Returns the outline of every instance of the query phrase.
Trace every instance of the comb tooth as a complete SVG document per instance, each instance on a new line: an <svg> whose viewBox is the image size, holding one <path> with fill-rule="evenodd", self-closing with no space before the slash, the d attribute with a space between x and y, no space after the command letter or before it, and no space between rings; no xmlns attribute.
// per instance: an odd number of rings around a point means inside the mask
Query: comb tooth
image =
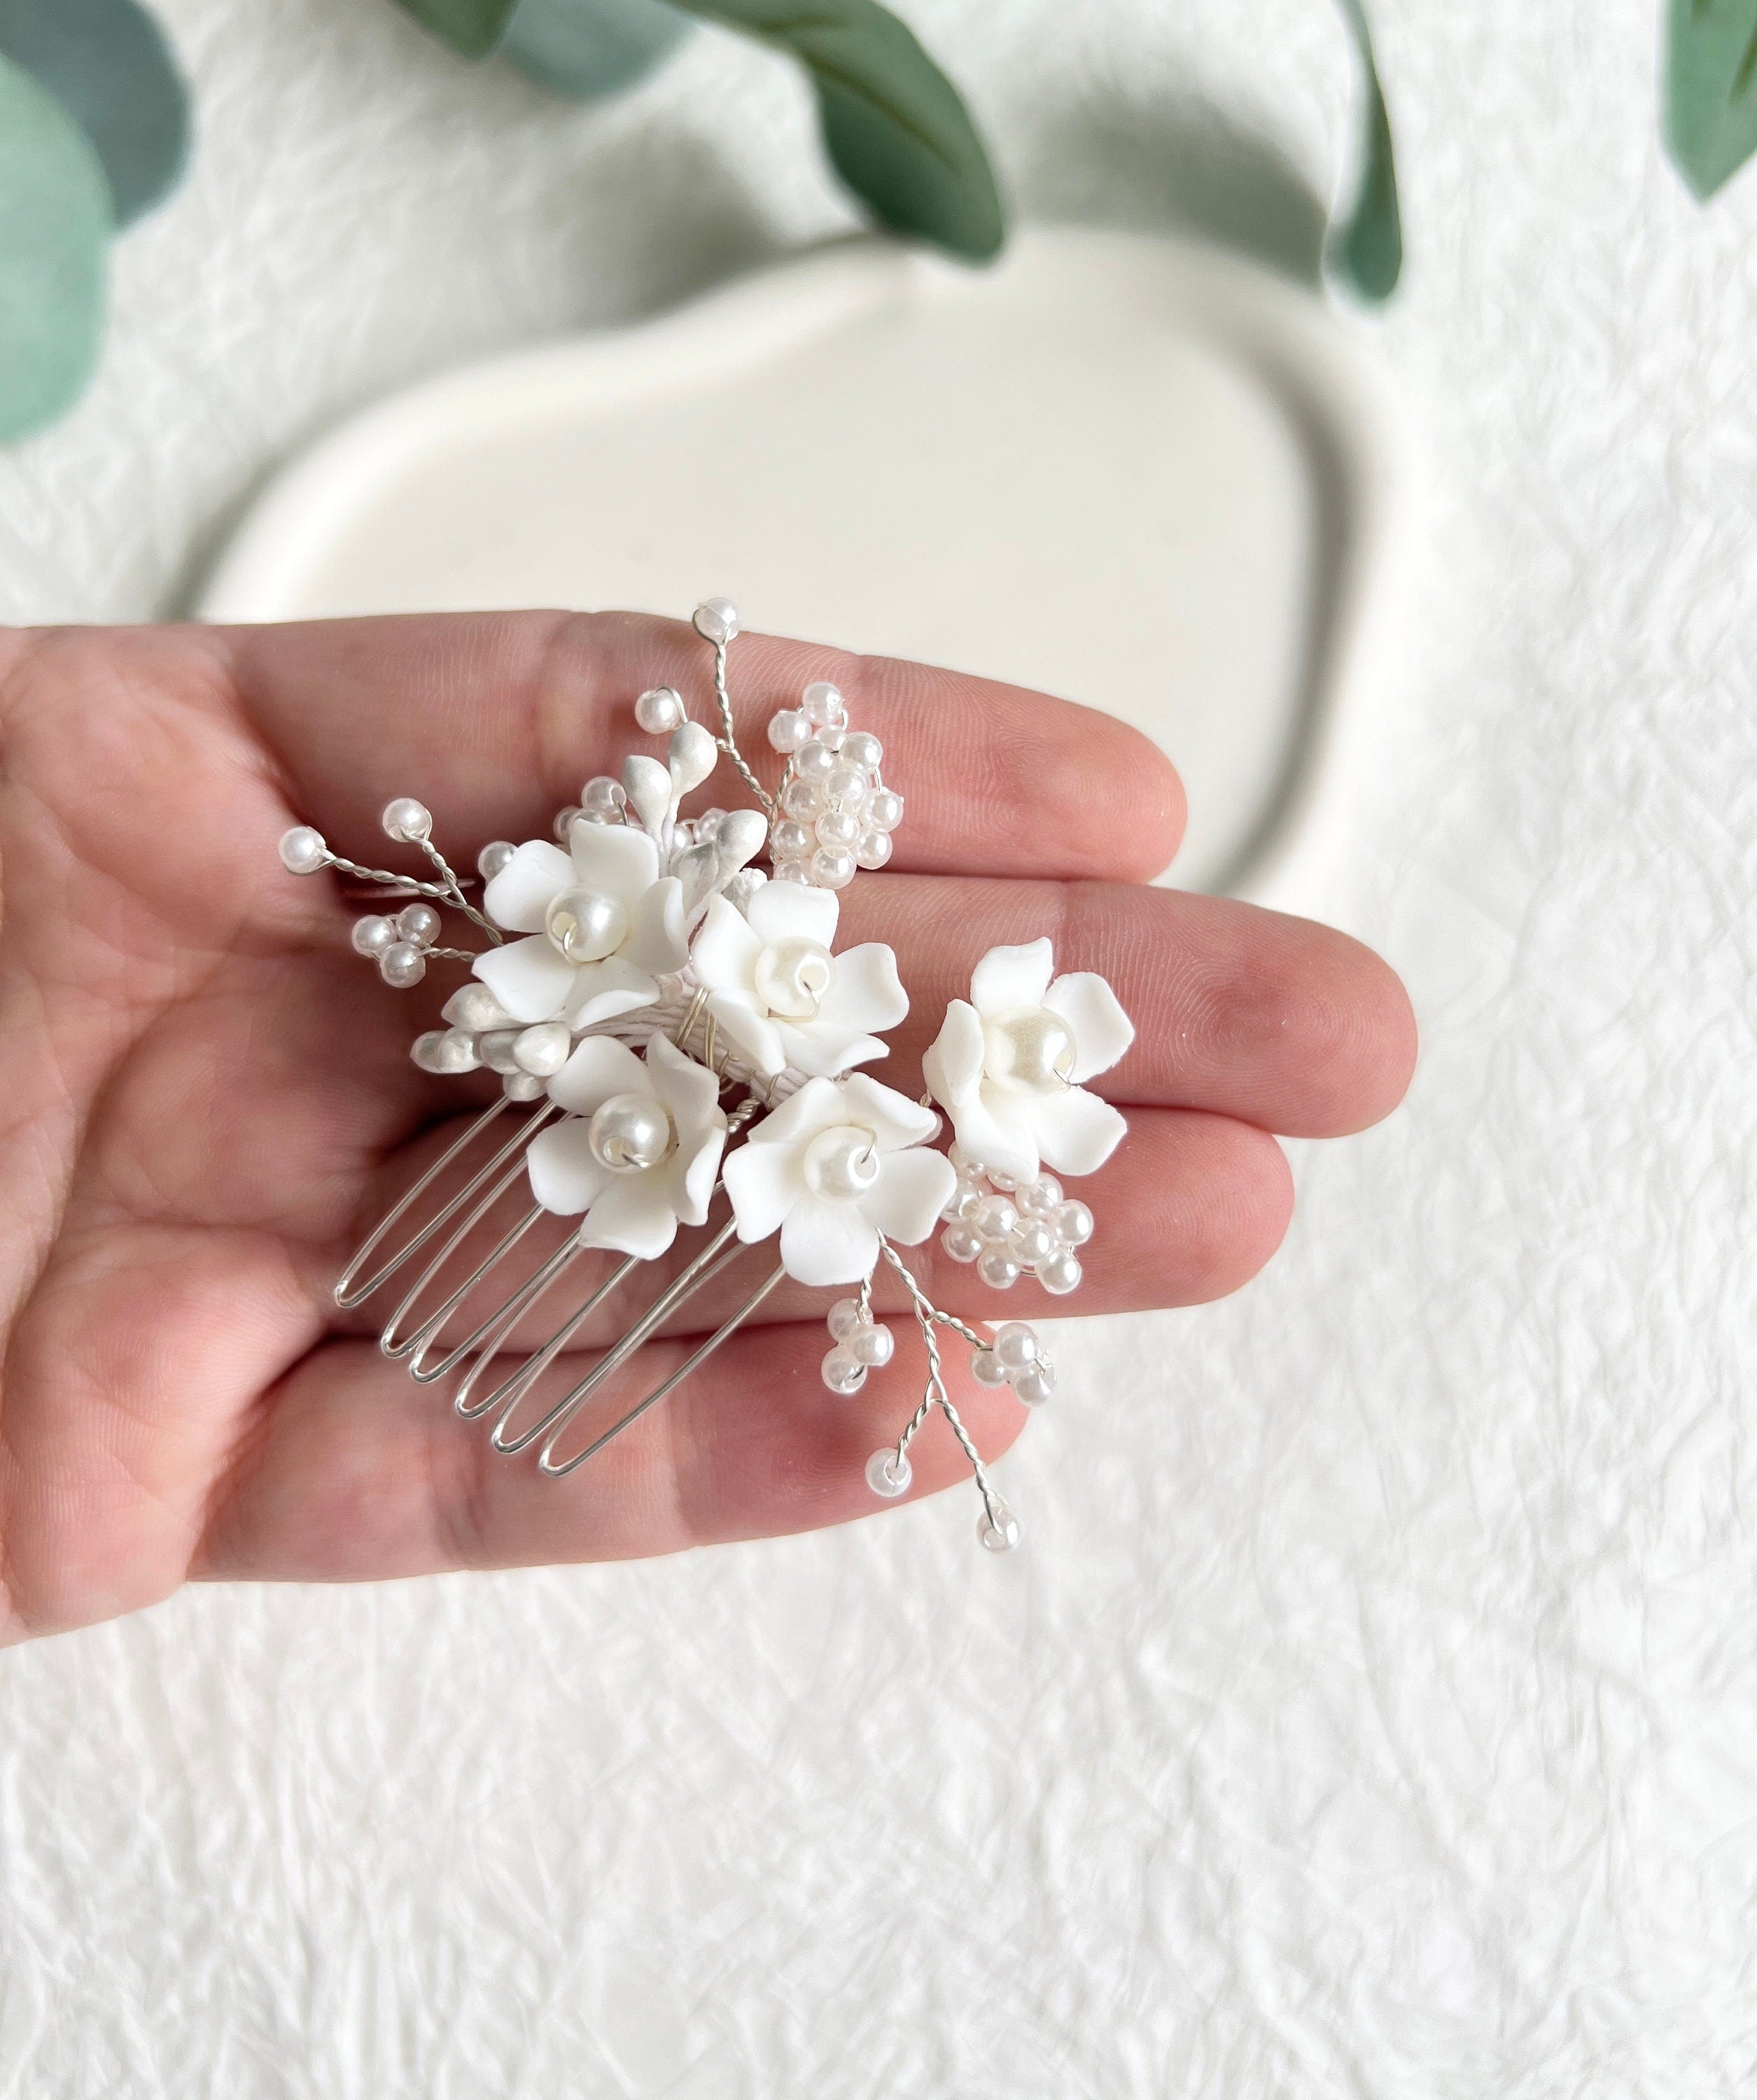
<svg viewBox="0 0 1757 2100"><path fill-rule="evenodd" d="M505 1299L469 1335L435 1362L429 1363L427 1352L451 1317L479 1286L485 1282L536 1224L550 1214L541 1206L533 1206L508 1232L480 1264L410 1336L391 1353L408 1356L412 1375L417 1383L426 1384L441 1377L471 1351L497 1320L508 1301Z"/></svg>
<svg viewBox="0 0 1757 2100"><path fill-rule="evenodd" d="M510 1105L505 1096L483 1113L415 1182L364 1242L334 1288L334 1301L342 1310L351 1310L364 1303L474 1198L482 1186L529 1141L541 1127L557 1112L554 1103L546 1101L436 1215L361 1285L354 1280L395 1224L443 1172Z"/></svg>
<svg viewBox="0 0 1757 2100"><path fill-rule="evenodd" d="M563 1478L588 1462L689 1378L735 1332L784 1278L785 1269L779 1265L748 1298L739 1309L678 1368L617 1421L579 1453L562 1462L554 1458L555 1447L566 1423L560 1424L545 1445L538 1458L539 1470L550 1478Z"/></svg>
<svg viewBox="0 0 1757 2100"><path fill-rule="evenodd" d="M526 1171L523 1158L515 1160L469 1211L428 1263L390 1316L380 1334L379 1348L391 1360L400 1360L430 1338L466 1295L544 1213L537 1206L505 1235L496 1249L460 1290L448 1296L436 1314L430 1316L408 1336L396 1339L397 1326L408 1316L461 1246Z"/></svg>
<svg viewBox="0 0 1757 2100"><path fill-rule="evenodd" d="M735 1220L730 1220L649 1309L598 1362L585 1379L565 1395L533 1427L514 1437L507 1435L510 1416L501 1418L491 1437L496 1449L507 1455L515 1454L563 1426L607 1377L637 1351L665 1318L744 1251L741 1243L726 1251L736 1230Z"/></svg>
<svg viewBox="0 0 1757 2100"><path fill-rule="evenodd" d="M560 1251L567 1261L553 1257L503 1310L495 1331L471 1366L453 1401L457 1413L472 1421L492 1414L510 1414L520 1398L563 1349L587 1318L640 1264L641 1257L629 1256L567 1318L546 1343L481 1401L471 1399L474 1387L523 1313L541 1299L574 1257L584 1251L576 1245Z"/></svg>

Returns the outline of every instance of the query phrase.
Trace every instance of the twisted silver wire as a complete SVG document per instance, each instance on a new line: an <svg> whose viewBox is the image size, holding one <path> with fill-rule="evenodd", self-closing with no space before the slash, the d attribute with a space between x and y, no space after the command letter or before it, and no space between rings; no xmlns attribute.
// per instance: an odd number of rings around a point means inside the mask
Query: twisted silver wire
<svg viewBox="0 0 1757 2100"><path fill-rule="evenodd" d="M737 744L731 703L726 682L726 664L731 638L716 642L713 678L716 697L724 734L715 740L719 748L731 760L766 814L773 820L777 803L763 788L744 759Z"/></svg>
<svg viewBox="0 0 1757 2100"><path fill-rule="evenodd" d="M944 1385L940 1354L934 1328L936 1322L954 1326L980 1344L981 1339L963 1326L938 1312L887 1238L881 1234L881 1247L885 1258L902 1279L909 1292L929 1361L929 1383L922 1401L902 1434L895 1449L898 1467L907 1462L907 1449L935 1405L945 1415L970 1465L991 1524L998 1531L1004 1529L1009 1512L995 1491L981 1457Z"/></svg>

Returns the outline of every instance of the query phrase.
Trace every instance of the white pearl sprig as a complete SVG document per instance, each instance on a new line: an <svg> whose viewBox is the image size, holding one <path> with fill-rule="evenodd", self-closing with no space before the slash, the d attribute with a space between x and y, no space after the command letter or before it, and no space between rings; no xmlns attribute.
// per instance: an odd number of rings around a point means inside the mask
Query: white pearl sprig
<svg viewBox="0 0 1757 2100"><path fill-rule="evenodd" d="M1066 1295L1078 1287L1084 1273L1075 1250L1090 1240L1094 1229L1093 1213L1084 1202L1065 1199L1060 1181L1049 1174L1022 1185L1010 1176L986 1167L954 1145L950 1155L960 1177L943 1214L948 1221L941 1238L942 1248L954 1261L974 1264L982 1281L994 1289L1008 1290L1026 1272L1052 1295Z"/></svg>
<svg viewBox="0 0 1757 2100"><path fill-rule="evenodd" d="M890 1362L894 1352L894 1337L888 1326L874 1321L868 1299L845 1298L833 1304L826 1318L833 1345L823 1361L822 1377L828 1389L841 1396L859 1392L870 1369L881 1368Z"/></svg>
<svg viewBox="0 0 1757 2100"><path fill-rule="evenodd" d="M1022 1404L1033 1408L1046 1403L1052 1396L1057 1382L1054 1368L1031 1326L1022 1322L1009 1322L998 1328L991 1343L973 1349L971 1360L972 1375L978 1383L991 1388L1009 1385Z"/></svg>
<svg viewBox="0 0 1757 2100"><path fill-rule="evenodd" d="M770 836L776 878L838 890L848 885L858 869L882 867L892 856L892 834L903 818L903 797L885 785L880 771L884 751L877 737L848 728L845 699L835 685L820 680L806 686L799 708L779 709L769 722L769 741L789 760Z"/></svg>

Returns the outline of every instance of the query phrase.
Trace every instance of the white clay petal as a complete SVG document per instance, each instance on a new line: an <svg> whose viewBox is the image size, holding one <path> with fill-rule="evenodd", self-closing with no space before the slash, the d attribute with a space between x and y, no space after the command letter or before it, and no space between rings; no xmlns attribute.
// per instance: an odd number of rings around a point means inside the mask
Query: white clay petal
<svg viewBox="0 0 1757 2100"><path fill-rule="evenodd" d="M637 968L656 975L681 970L689 955L682 883L675 877L664 877L652 885L639 897L629 911L629 930L618 954Z"/></svg>
<svg viewBox="0 0 1757 2100"><path fill-rule="evenodd" d="M1091 1173L1104 1164L1127 1132L1126 1120L1116 1109L1095 1095L1075 1087L1057 1095L1034 1099L1031 1105L1038 1148L1044 1162L1058 1174L1077 1176Z"/></svg>
<svg viewBox="0 0 1757 2100"><path fill-rule="evenodd" d="M1134 1041L1135 1029L1106 980L1094 973L1074 973L1054 980L1045 995L1044 1004L1066 1022L1074 1035L1076 1052L1074 1066L1067 1075L1076 1086L1115 1065Z"/></svg>
<svg viewBox="0 0 1757 2100"><path fill-rule="evenodd" d="M708 999L706 1009L714 1018L722 1034L755 1070L766 1077L780 1072L788 1061L783 1039L775 1026L759 1013L749 999L729 993L714 992Z"/></svg>
<svg viewBox="0 0 1757 2100"><path fill-rule="evenodd" d="M712 990L750 992L753 990L756 963L765 942L743 915L722 897L717 896L710 901L691 948L691 963L698 981ZM786 887L801 889L805 885L788 884Z"/></svg>
<svg viewBox="0 0 1757 2100"><path fill-rule="evenodd" d="M986 1165L1027 1180L1037 1178L1041 1163L1035 1129L1022 1114L1021 1103L1027 1098L992 1087L983 1087L951 1111L959 1145L969 1155Z"/></svg>
<svg viewBox="0 0 1757 2100"><path fill-rule="evenodd" d="M646 1061L649 1082L669 1111L680 1136L692 1136L725 1124L718 1104L719 1083L715 1075L660 1035L654 1035L647 1044Z"/></svg>
<svg viewBox="0 0 1757 2100"><path fill-rule="evenodd" d="M827 949L832 948L839 918L839 898L835 892L801 884L770 881L757 890L747 907L749 922L759 937L759 945L773 945L788 939L808 939Z"/></svg>
<svg viewBox="0 0 1757 2100"><path fill-rule="evenodd" d="M722 1173L738 1225L738 1238L747 1244L766 1239L779 1229L795 1203L803 1199L804 1186L796 1154L790 1149L747 1143L726 1157Z"/></svg>
<svg viewBox="0 0 1757 2100"><path fill-rule="evenodd" d="M857 1282L870 1275L881 1254L878 1233L855 1206L807 1197L793 1206L781 1228L780 1252L783 1265L796 1280L812 1288Z"/></svg>
<svg viewBox="0 0 1757 2100"><path fill-rule="evenodd" d="M842 1119L872 1130L879 1150L887 1152L926 1142L938 1132L940 1121L933 1111L863 1074L856 1073L839 1083L847 1112Z"/></svg>
<svg viewBox="0 0 1757 2100"><path fill-rule="evenodd" d="M528 1149L527 1163L533 1197L545 1209L559 1215L575 1215L585 1211L597 1198L611 1176L590 1150L587 1123L576 1118L539 1132Z"/></svg>
<svg viewBox="0 0 1757 2100"><path fill-rule="evenodd" d="M1053 968L1053 945L1046 937L1026 945L992 948L978 964L972 976L971 1001L979 1014L987 1016L1042 1007Z"/></svg>
<svg viewBox="0 0 1757 2100"><path fill-rule="evenodd" d="M572 1029L580 1030L651 1004L659 995L659 986L651 977L618 956L597 963L581 965L573 971L574 982L567 1001L566 1017Z"/></svg>
<svg viewBox="0 0 1757 2100"><path fill-rule="evenodd" d="M616 898L629 908L658 880L660 873L656 845L645 832L627 824L580 824L574 826L572 845L572 880L580 887Z"/></svg>
<svg viewBox="0 0 1757 2100"><path fill-rule="evenodd" d="M680 1147L673 1181L673 1200L678 1216L685 1224L699 1225L704 1223L719 1171L726 1138L723 1124L708 1129L686 1147Z"/></svg>
<svg viewBox="0 0 1757 2100"><path fill-rule="evenodd" d="M786 1064L810 1076L836 1077L853 1067L889 1055L889 1045L876 1037L823 1030L815 1024L802 1025L779 1022L773 1025Z"/></svg>
<svg viewBox="0 0 1757 2100"><path fill-rule="evenodd" d="M943 1106L952 1110L975 1096L982 1079L985 1053L983 1026L974 1008L961 999L949 1002L938 1036L923 1059L924 1078L930 1094Z"/></svg>
<svg viewBox="0 0 1757 2100"><path fill-rule="evenodd" d="M628 1046L610 1037L589 1037L576 1047L561 1070L550 1080L548 1090L551 1100L576 1114L589 1116L612 1096L629 1092L650 1094L653 1090L647 1069Z"/></svg>
<svg viewBox="0 0 1757 2100"><path fill-rule="evenodd" d="M486 885L482 903L487 915L503 929L527 933L542 933L550 905L573 880L572 862L558 846L543 841L530 841L519 846L505 867Z"/></svg>
<svg viewBox="0 0 1757 2100"><path fill-rule="evenodd" d="M666 1193L663 1172L610 1176L607 1186L591 1207L578 1233L582 1246L611 1249L650 1260L666 1252L675 1239L678 1219Z"/></svg>
<svg viewBox="0 0 1757 2100"><path fill-rule="evenodd" d="M823 1130L851 1121L839 1088L826 1079L812 1079L775 1110L753 1126L746 1146L800 1148Z"/></svg>
<svg viewBox="0 0 1757 2100"><path fill-rule="evenodd" d="M894 953L886 944L863 943L836 957L836 977L819 1006L814 1024L828 1031L846 1035L881 1034L898 1026L907 1015L910 1002L898 976ZM806 886L791 883L777 886L802 889Z"/></svg>
<svg viewBox="0 0 1757 2100"><path fill-rule="evenodd" d="M956 1185L956 1174L946 1156L923 1147L883 1155L878 1180L871 1191L860 1200L859 1207L868 1220L890 1239L906 1245L917 1245L929 1235Z"/></svg>
<svg viewBox="0 0 1757 2100"><path fill-rule="evenodd" d="M473 966L474 974L486 985L503 1008L516 1021L528 1025L554 1019L561 1013L574 988L575 970L543 935L504 944L479 956Z"/></svg>

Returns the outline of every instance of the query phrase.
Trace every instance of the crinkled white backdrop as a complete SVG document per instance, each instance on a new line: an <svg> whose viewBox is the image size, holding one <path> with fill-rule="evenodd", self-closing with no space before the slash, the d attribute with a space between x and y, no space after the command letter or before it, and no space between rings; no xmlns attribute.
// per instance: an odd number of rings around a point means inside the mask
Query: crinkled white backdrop
<svg viewBox="0 0 1757 2100"><path fill-rule="evenodd" d="M1391 952L1415 992L1426 1052L1406 1110L1369 1138L1300 1156L1300 1215L1274 1268L1228 1306L1066 1330L1068 1394L1006 1466L1030 1550L1002 1564L976 1551L966 1506L943 1501L835 1536L647 1565L347 1591L213 1591L0 1661L0 2093L10 2096L732 2095L1491 2096L1735 2093L1757 2079L1757 1482L1750 1385L1757 773L1757 173L1702 214L1658 157L1653 108L1656 0L1485 0L1467 9L1380 0L1382 52L1402 142L1412 264L1380 338L1426 451L1427 536L1401 680L1330 913ZM380 0L161 0L200 95L201 152L190 186L117 250L115 316L103 376L71 421L0 463L0 610L16 617L143 617L174 602L232 510L285 450L395 383L487 349L641 311L845 220L812 158L804 96L780 65L715 36L627 103L581 112L449 61ZM1193 0L918 0L909 8L969 88L1023 201L1150 219L1164 211L1165 135L1265 131L1322 190L1340 138L1346 63L1323 0L1219 10Z"/></svg>

